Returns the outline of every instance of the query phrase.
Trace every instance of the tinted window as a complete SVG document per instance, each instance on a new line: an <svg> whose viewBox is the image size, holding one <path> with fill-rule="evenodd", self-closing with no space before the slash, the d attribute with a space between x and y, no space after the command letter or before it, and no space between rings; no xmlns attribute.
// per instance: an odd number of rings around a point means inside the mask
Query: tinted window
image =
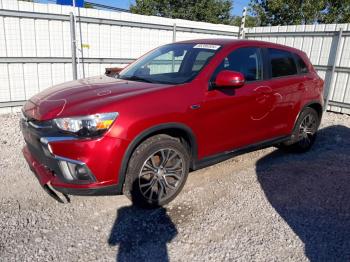
<svg viewBox="0 0 350 262"><path fill-rule="evenodd" d="M297 59L297 63L298 63L300 69L300 73L305 74L303 73L308 73L308 70L307 66L304 61L300 56L296 55Z"/></svg>
<svg viewBox="0 0 350 262"><path fill-rule="evenodd" d="M280 50L276 49L268 49L271 65L271 69L272 77L279 77L293 75L297 74L297 69L293 56L293 54L287 51Z"/></svg>
<svg viewBox="0 0 350 262"><path fill-rule="evenodd" d="M221 70L228 70L240 72L245 76L246 81L254 81L262 79L262 65L260 52L260 48L239 48L227 56L222 62L216 70L214 74L214 78Z"/></svg>

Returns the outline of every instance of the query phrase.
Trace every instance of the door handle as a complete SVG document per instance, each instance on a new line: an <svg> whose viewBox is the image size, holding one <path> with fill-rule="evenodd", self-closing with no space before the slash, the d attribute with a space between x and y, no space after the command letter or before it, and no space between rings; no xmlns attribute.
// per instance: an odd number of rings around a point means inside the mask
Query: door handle
<svg viewBox="0 0 350 262"><path fill-rule="evenodd" d="M198 104L194 104L189 107L193 110L200 109L201 106Z"/></svg>

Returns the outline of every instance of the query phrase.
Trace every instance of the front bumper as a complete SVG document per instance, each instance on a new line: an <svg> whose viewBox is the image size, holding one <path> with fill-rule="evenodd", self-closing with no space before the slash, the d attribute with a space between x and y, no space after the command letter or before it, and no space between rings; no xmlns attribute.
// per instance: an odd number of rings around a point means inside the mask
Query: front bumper
<svg viewBox="0 0 350 262"><path fill-rule="evenodd" d="M121 190L119 188L117 184L115 186L114 184L105 186L103 185L95 186L87 185L80 187L70 187L70 185L65 185L65 186L61 183L59 183L59 186L55 185L55 181L57 180L56 174L47 167L36 160L29 150L27 145L21 150L32 172L34 173L40 184L47 192L48 185L49 185L59 192L68 195L94 196L103 195L116 195L121 194ZM50 195L53 193L49 193Z"/></svg>
<svg viewBox="0 0 350 262"><path fill-rule="evenodd" d="M30 168L35 174L39 182L45 189L48 185L56 190L65 194L78 195L109 195L121 194L123 181L119 181L120 164L123 158L123 154L127 148L128 142L124 140L107 136L91 139L85 139L73 138L48 128L39 128L31 126L22 119L20 124L26 145L23 149L23 154ZM89 179L83 180L67 178L60 162L64 162L76 164L85 168L89 174Z"/></svg>

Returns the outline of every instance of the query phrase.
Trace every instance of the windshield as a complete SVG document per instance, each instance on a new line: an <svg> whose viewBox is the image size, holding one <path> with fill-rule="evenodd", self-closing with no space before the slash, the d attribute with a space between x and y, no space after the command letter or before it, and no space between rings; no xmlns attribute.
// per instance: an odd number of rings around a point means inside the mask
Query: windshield
<svg viewBox="0 0 350 262"><path fill-rule="evenodd" d="M156 49L145 56L138 60L128 67L120 72L118 78L126 80L141 81L155 83L178 84L188 82L195 78L200 71L210 60L218 50L220 47L219 45L199 44L176 43L163 46Z"/></svg>

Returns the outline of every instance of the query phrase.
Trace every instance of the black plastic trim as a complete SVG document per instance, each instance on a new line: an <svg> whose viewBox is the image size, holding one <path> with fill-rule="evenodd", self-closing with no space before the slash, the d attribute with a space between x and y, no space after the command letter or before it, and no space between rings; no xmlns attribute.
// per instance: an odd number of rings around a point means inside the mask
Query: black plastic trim
<svg viewBox="0 0 350 262"><path fill-rule="evenodd" d="M302 109L300 110L295 119L294 122L292 133L294 133L295 125L301 113L305 108L310 107L310 105L318 104L321 108L322 109L321 112L319 122L321 123L322 118L324 110L324 106L317 100L314 100L310 101L304 105Z"/></svg>
<svg viewBox="0 0 350 262"><path fill-rule="evenodd" d="M94 188L74 188L62 187L58 187L51 185L57 191L67 195L71 195L90 196L98 196L115 195L119 195L122 193L119 189L118 191L118 186L116 185L103 186Z"/></svg>
<svg viewBox="0 0 350 262"><path fill-rule="evenodd" d="M301 110L302 112L305 108L311 106L309 105L317 104L321 107L322 111L321 109L321 114L320 121L323 114L324 108L324 106L317 100L313 100L305 104L302 110Z"/></svg>
<svg viewBox="0 0 350 262"><path fill-rule="evenodd" d="M194 163L194 170L196 170L209 166L213 165L226 160L235 156L239 155L260 149L261 149L280 143L290 140L290 136L283 136L277 138L271 139L254 144L244 147L236 149L231 151L227 151L219 154L207 157Z"/></svg>
<svg viewBox="0 0 350 262"><path fill-rule="evenodd" d="M192 156L192 160L189 168L193 168L194 162L197 158L197 151L198 147L194 133L191 128L181 123L164 123L166 124L161 124L150 128L144 131L137 136L129 145L124 155L120 169L119 174L118 191L122 191L125 179L127 166L133 151L134 151L141 141L153 134L163 130L172 129L179 129L185 132L188 136L190 140L190 144Z"/></svg>
<svg viewBox="0 0 350 262"><path fill-rule="evenodd" d="M49 142L53 141L53 140L57 141L70 140L76 139L75 137L59 134L56 129L52 128L43 130L44 129L38 129L28 124L26 120L22 118L20 121L20 125L23 136L29 151L37 160L40 163L45 166L57 176L62 182L70 184L85 184L90 183L97 180L92 173L87 165L83 162L71 159L65 158L61 156L52 155L47 146ZM81 180L67 180L63 174L58 161L60 159L65 161L70 162L77 164L84 165L88 170L91 180L87 181ZM30 141L26 140L27 135L31 137Z"/></svg>
<svg viewBox="0 0 350 262"><path fill-rule="evenodd" d="M261 50L264 67L263 68L264 72L263 76L263 80L270 80L271 78L271 67L269 59L268 48L264 47L262 47Z"/></svg>

